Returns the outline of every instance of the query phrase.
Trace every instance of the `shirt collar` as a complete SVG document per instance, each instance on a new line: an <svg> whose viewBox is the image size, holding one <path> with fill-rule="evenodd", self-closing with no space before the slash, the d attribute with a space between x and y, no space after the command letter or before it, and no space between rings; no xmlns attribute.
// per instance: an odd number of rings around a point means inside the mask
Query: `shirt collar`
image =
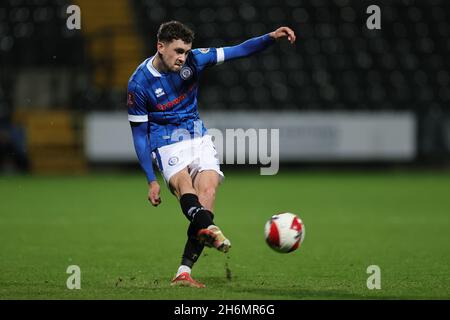
<svg viewBox="0 0 450 320"><path fill-rule="evenodd" d="M153 60L155 59L156 55L152 56L154 57L149 58L151 59L147 62L147 68L153 76L157 77L161 77L162 76L160 72L153 67Z"/></svg>

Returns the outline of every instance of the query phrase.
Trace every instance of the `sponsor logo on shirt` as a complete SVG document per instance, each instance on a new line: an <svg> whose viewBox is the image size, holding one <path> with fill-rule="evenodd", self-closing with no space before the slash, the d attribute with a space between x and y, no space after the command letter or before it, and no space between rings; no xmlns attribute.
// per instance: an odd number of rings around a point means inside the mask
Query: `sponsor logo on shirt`
<svg viewBox="0 0 450 320"><path fill-rule="evenodd" d="M200 48L199 51L204 54L208 53L210 50L210 48Z"/></svg>
<svg viewBox="0 0 450 320"><path fill-rule="evenodd" d="M154 91L156 95L156 97L160 97L165 94L164 90L162 88L158 88Z"/></svg>
<svg viewBox="0 0 450 320"><path fill-rule="evenodd" d="M195 87L195 85L194 84L190 86L187 92L179 96L173 100L163 104L158 103L156 106L156 109L163 111L164 111L173 107L178 104L182 101L188 97L188 93L192 91Z"/></svg>

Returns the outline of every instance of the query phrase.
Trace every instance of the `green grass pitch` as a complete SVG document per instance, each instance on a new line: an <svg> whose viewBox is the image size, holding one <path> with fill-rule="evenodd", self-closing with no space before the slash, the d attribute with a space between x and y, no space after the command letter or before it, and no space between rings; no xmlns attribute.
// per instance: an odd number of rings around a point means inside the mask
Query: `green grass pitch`
<svg viewBox="0 0 450 320"><path fill-rule="evenodd" d="M144 174L101 174L82 177L0 177L0 299L274 299L450 299L450 172L390 172L382 173L281 171L277 176L260 176L255 172L229 172L218 193L215 211L217 223L232 242L233 247L228 255L206 248L193 271L194 277L208 286L204 290L170 287L169 282L177 269L184 244L187 223L176 200L162 184L162 206L153 209L146 199L147 189ZM276 253L267 246L263 238L264 224L271 215L283 211L296 212L305 222L306 236L303 245L298 251L288 254ZM369 290L365 284L369 275L365 271L370 264L381 267L381 290ZM68 265L78 265L81 269L81 290L66 289ZM231 281L226 276L226 263L231 271Z"/></svg>

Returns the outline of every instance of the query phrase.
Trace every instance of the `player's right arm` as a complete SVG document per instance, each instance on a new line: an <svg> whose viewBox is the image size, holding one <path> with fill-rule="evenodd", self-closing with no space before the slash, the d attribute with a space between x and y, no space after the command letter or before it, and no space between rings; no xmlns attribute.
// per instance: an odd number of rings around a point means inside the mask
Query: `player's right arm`
<svg viewBox="0 0 450 320"><path fill-rule="evenodd" d="M151 155L150 135L148 131L148 115L146 107L146 96L144 91L136 82L130 82L127 95L128 117L130 123L135 150L141 166L146 175L149 187L148 198L152 205L156 206L160 204L161 200L159 195L160 191L160 187L157 181L154 173Z"/></svg>

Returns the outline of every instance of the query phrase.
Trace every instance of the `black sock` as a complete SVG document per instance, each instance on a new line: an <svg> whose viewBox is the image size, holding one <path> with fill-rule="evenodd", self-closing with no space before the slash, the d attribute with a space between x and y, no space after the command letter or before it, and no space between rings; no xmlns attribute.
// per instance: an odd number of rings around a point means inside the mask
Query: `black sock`
<svg viewBox="0 0 450 320"><path fill-rule="evenodd" d="M187 266L191 268L198 259L203 251L204 245L197 240L196 237L190 235L190 233L191 225L188 230L188 238L186 243L182 257L181 264Z"/></svg>
<svg viewBox="0 0 450 320"><path fill-rule="evenodd" d="M180 203L182 210L184 214L191 223L193 228L190 227L195 234L199 230L207 227L213 224L213 220L214 216L212 212L204 208L200 203L197 195L189 193L182 195L180 199Z"/></svg>
<svg viewBox="0 0 450 320"><path fill-rule="evenodd" d="M191 222L188 229L187 234L188 238L183 252L181 264L191 267L191 268L198 259L203 251L204 245L197 240L197 234L199 230L207 227L213 224L213 220L214 216L212 212L204 208L200 203L197 195L188 193L181 196L180 203L182 210L187 219Z"/></svg>

